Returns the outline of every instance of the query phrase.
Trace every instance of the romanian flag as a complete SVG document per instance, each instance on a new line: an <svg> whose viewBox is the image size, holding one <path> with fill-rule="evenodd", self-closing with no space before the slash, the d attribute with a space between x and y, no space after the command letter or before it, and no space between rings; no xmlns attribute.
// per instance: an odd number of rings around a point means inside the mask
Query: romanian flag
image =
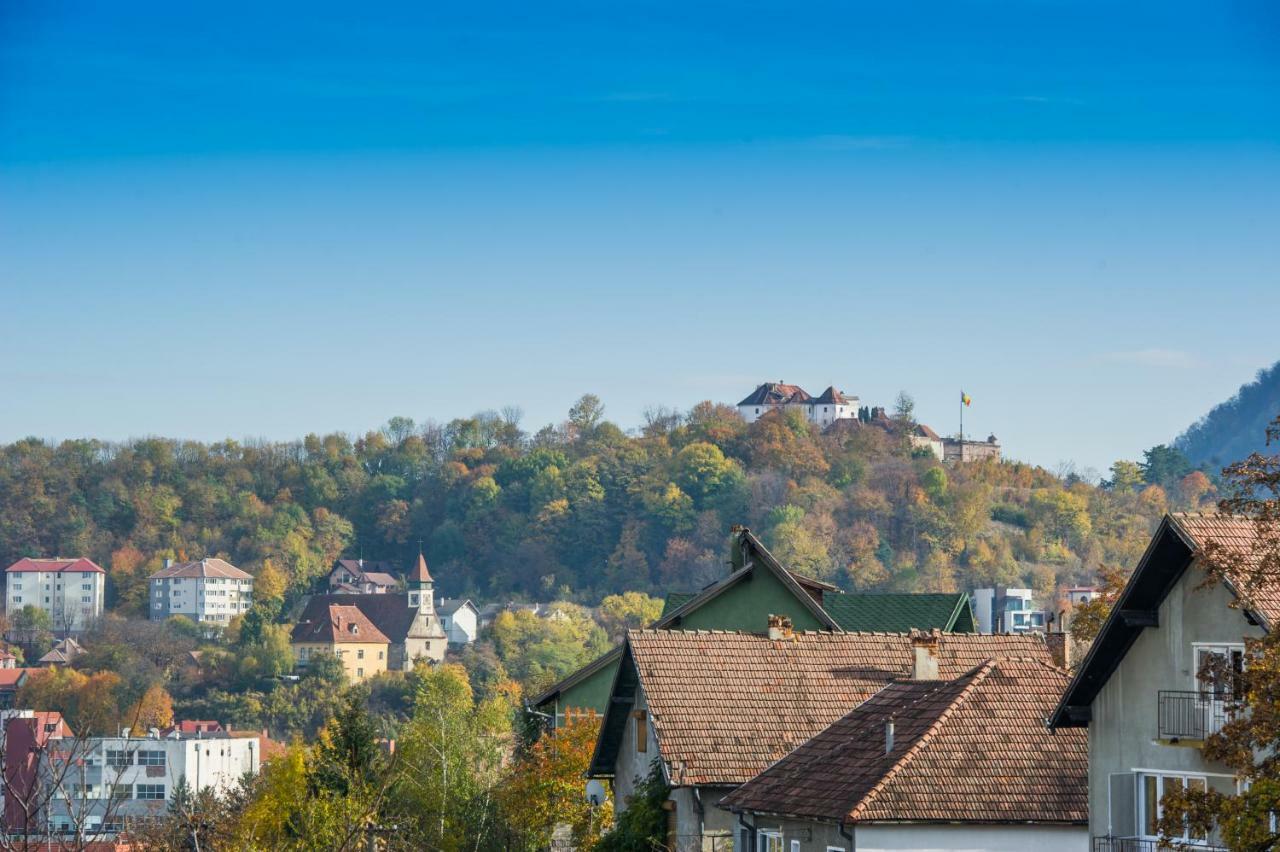
<svg viewBox="0 0 1280 852"><path fill-rule="evenodd" d="M961 398L963 405L967 407L971 405L972 400L970 396L966 393L962 391Z"/></svg>

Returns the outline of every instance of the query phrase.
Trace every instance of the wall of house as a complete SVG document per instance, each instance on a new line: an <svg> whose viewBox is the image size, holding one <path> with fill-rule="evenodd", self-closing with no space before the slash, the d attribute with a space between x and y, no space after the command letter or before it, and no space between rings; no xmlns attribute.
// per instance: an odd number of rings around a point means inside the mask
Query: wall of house
<svg viewBox="0 0 1280 852"><path fill-rule="evenodd" d="M757 566L748 580L738 582L734 586L682 618L678 629L700 629L737 630L761 633L766 632L768 614L789 615L796 630L817 630L826 629L817 619L771 571Z"/></svg>
<svg viewBox="0 0 1280 852"><path fill-rule="evenodd" d="M556 717L556 725L562 723L565 710L593 710L602 715L608 702L610 692L621 661L619 657L588 677L561 692L551 704L540 708L542 712L553 713Z"/></svg>
<svg viewBox="0 0 1280 852"><path fill-rule="evenodd" d="M845 831L853 834L855 852L942 852L946 850L983 850L987 852L1024 852L1033 848L1037 852L1087 852L1090 844L1087 826L948 825L903 824L899 825L859 825ZM759 830L769 829L782 831L784 851L791 852L793 841L799 841L799 852L826 852L837 849L850 852L849 838L841 834L837 824L748 815L744 818ZM734 832L741 846L742 826L737 825Z"/></svg>
<svg viewBox="0 0 1280 852"><path fill-rule="evenodd" d="M303 668L310 659L319 654L336 654L342 663L348 681L352 683L358 682L388 670L390 662L389 646L385 643L341 643L335 648L333 644L313 642L292 643L296 663Z"/></svg>
<svg viewBox="0 0 1280 852"><path fill-rule="evenodd" d="M1159 627L1144 628L1092 704L1092 720L1089 727L1090 830L1095 835L1107 835L1112 827L1110 788L1112 775L1142 769L1192 773L1230 775L1226 766L1205 761L1199 749L1188 744L1168 745L1158 742L1158 691L1163 690L1195 690L1196 669L1193 642L1241 643L1245 637L1263 636L1261 628L1249 625L1240 611L1229 608L1234 597L1218 582L1207 588L1198 588L1204 574L1194 565L1185 572L1158 608ZM1210 786L1234 786L1228 778L1210 779Z"/></svg>

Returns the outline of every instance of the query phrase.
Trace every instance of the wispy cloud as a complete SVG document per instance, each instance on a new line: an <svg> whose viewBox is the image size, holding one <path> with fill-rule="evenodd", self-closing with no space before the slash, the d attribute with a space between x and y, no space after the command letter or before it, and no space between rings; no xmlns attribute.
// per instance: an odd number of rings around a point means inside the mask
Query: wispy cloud
<svg viewBox="0 0 1280 852"><path fill-rule="evenodd" d="M1201 366L1203 361L1191 353L1181 350L1161 348L1147 348L1137 350L1119 351L1106 353L1096 360L1105 363L1172 369L1189 369Z"/></svg>

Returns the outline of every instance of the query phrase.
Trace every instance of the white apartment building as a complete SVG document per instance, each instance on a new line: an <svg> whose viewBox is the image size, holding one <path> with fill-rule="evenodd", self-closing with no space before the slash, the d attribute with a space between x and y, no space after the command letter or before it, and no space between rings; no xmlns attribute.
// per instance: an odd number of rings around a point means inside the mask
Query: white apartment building
<svg viewBox="0 0 1280 852"><path fill-rule="evenodd" d="M82 558L23 558L6 569L5 605L9 617L29 604L50 614L54 630L63 634L83 631L103 613L106 572L90 559Z"/></svg>
<svg viewBox="0 0 1280 852"><path fill-rule="evenodd" d="M169 565L150 577L150 611L152 620L164 620L172 616L183 615L199 623L227 624L231 619L248 611L252 604L253 576L218 558L207 558L198 561Z"/></svg>
<svg viewBox="0 0 1280 852"><path fill-rule="evenodd" d="M174 731L162 737L157 729L144 736L131 735L126 728L123 736L78 738L63 730L48 736L43 744L46 754L37 780L17 773L10 780L14 795L41 804L37 818L41 829L56 835L76 832L77 828L89 833L115 834L131 819L163 815L180 782L194 792L205 789L230 790L247 774L256 775L260 768L260 743L257 737L231 737L226 732L185 734ZM26 789L24 784L42 784L42 789Z"/></svg>

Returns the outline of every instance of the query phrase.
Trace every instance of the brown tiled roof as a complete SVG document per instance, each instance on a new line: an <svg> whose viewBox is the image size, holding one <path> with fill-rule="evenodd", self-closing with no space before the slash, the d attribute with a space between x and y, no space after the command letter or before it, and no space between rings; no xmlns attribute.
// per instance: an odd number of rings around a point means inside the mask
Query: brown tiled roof
<svg viewBox="0 0 1280 852"><path fill-rule="evenodd" d="M66 571L100 573L106 573L103 569L91 560L86 558L36 558L24 557L6 569L6 573L31 572L62 572Z"/></svg>
<svg viewBox="0 0 1280 852"><path fill-rule="evenodd" d="M809 401L810 395L798 386L784 383L764 383L759 386L747 397L740 402L739 406L754 405L777 405L789 402L795 403Z"/></svg>
<svg viewBox="0 0 1280 852"><path fill-rule="evenodd" d="M736 811L781 814L846 823L892 821L1003 823L1087 823L1088 763L1086 730L1075 729L1052 733L1043 724L1068 681L1066 673L1039 660L1009 659L986 662L953 681L902 681L889 686L725 798L720 806ZM893 749L886 752L886 721L893 718Z"/></svg>
<svg viewBox="0 0 1280 852"><path fill-rule="evenodd" d="M830 404L845 405L850 404L850 400L843 392L839 391L830 385L823 393L811 401L821 404Z"/></svg>
<svg viewBox="0 0 1280 852"><path fill-rule="evenodd" d="M234 566L222 559L216 557L172 565L150 576L148 579L193 578L252 579L252 575Z"/></svg>
<svg viewBox="0 0 1280 852"><path fill-rule="evenodd" d="M1223 556L1240 558L1242 569L1228 578L1233 591L1245 598L1273 625L1280 623L1280 579L1265 573L1254 577L1251 572L1259 568L1263 555L1261 550L1267 546L1259 539L1257 523L1253 519L1214 512L1171 513L1170 519L1175 530L1179 532L1197 552L1202 552L1212 543L1224 551Z"/></svg>
<svg viewBox="0 0 1280 852"><path fill-rule="evenodd" d="M771 640L763 635L715 631L638 630L628 632L624 667L631 665L645 696L662 758L668 765L674 785L742 784L892 682L909 675L914 654L908 634L801 632L786 640ZM1047 648L1041 636L946 634L939 639L940 677L955 678L993 657L1020 656L1050 662ZM592 771L604 775L612 771L610 737L622 733L610 727L610 717L621 711L608 707Z"/></svg>
<svg viewBox="0 0 1280 852"><path fill-rule="evenodd" d="M357 606L332 604L327 607L326 617L317 618L301 621L295 625L291 635L291 640L296 643L305 642L317 642L333 644L353 643L368 644L390 644L388 639Z"/></svg>

